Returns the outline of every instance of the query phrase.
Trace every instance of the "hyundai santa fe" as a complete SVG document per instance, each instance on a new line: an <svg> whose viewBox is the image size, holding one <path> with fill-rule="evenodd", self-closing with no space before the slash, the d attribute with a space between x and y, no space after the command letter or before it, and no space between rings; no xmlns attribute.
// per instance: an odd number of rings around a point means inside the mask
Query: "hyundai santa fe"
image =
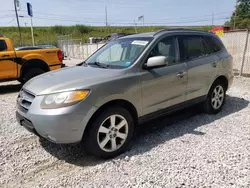
<svg viewBox="0 0 250 188"><path fill-rule="evenodd" d="M214 34L207 32L183 29L173 29L171 30L161 30L156 32L131 35L119 38L110 42L97 51L85 61L73 67L68 67L61 70L46 73L30 80L23 86L18 96L16 116L19 123L28 130L54 143L67 144L82 142L86 151L95 156L106 158L114 157L125 151L132 138L135 126L146 121L201 102L206 113L215 114L221 110L226 98L226 92L233 81L232 62L232 57L227 51L219 38Z"/></svg>

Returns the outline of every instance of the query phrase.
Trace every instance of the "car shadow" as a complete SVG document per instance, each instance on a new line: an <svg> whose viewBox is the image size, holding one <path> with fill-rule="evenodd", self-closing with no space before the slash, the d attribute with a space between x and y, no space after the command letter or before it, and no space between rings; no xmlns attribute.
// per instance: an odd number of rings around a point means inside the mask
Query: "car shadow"
<svg viewBox="0 0 250 188"><path fill-rule="evenodd" d="M10 93L19 92L22 87L22 84L16 83L14 84L4 85L0 85L0 94L6 94Z"/></svg>
<svg viewBox="0 0 250 188"><path fill-rule="evenodd" d="M238 112L247 107L250 102L242 98L227 96L227 101L222 111L215 115L210 115L203 113L199 105L194 106L167 116L162 117L143 124L136 127L135 135L131 145L132 146L128 151L114 159L122 159L128 156L130 157L136 155L147 152L158 145L172 139L180 137L186 134L194 134L200 136L204 135L206 133L196 130L197 128L210 123L234 113ZM79 144L74 146L70 145L64 145L54 144L44 139L40 139L40 142L43 148L52 155L60 160L64 160L69 163L80 166L89 166L96 165L103 162L109 161L113 161L112 159L108 160L102 160L98 158L86 155L83 151L83 145Z"/></svg>

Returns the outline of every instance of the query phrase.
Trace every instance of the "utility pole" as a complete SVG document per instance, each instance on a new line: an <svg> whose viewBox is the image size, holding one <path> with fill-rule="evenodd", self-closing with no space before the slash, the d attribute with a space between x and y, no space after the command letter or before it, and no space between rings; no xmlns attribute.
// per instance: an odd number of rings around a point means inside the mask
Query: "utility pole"
<svg viewBox="0 0 250 188"><path fill-rule="evenodd" d="M137 24L135 20L134 19L135 28L135 32L137 35Z"/></svg>
<svg viewBox="0 0 250 188"><path fill-rule="evenodd" d="M32 45L35 46L34 38L33 29L33 23L32 16L30 16L31 20L31 29L32 41Z"/></svg>
<svg viewBox="0 0 250 188"><path fill-rule="evenodd" d="M22 38L20 26L19 21L17 10L16 3L17 0L14 0L15 13L16 15L17 22L19 33L20 46L22 46Z"/></svg>
<svg viewBox="0 0 250 188"><path fill-rule="evenodd" d="M234 19L234 29L233 27L234 31L236 28L236 24L237 14L237 10L238 0L236 0L235 12Z"/></svg>
<svg viewBox="0 0 250 188"><path fill-rule="evenodd" d="M106 22L106 26L108 26L108 21L107 10L107 6L105 6L105 14Z"/></svg>
<svg viewBox="0 0 250 188"><path fill-rule="evenodd" d="M212 27L214 24L214 11L212 14Z"/></svg>
<svg viewBox="0 0 250 188"><path fill-rule="evenodd" d="M35 45L34 41L33 26L33 20L32 22L33 12L32 6L28 1L27 3L27 8L29 17L30 15L31 23L31 29L32 43L33 47Z"/></svg>

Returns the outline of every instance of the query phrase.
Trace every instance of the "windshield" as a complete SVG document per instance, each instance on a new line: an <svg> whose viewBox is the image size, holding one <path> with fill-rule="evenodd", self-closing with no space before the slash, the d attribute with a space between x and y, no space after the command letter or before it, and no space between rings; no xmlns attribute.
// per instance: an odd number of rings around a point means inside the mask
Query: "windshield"
<svg viewBox="0 0 250 188"><path fill-rule="evenodd" d="M135 61L150 42L153 38L147 37L142 37L138 38L127 38L115 40L110 42L90 57L86 62L89 65L103 65L100 67L119 68L125 68L131 66Z"/></svg>

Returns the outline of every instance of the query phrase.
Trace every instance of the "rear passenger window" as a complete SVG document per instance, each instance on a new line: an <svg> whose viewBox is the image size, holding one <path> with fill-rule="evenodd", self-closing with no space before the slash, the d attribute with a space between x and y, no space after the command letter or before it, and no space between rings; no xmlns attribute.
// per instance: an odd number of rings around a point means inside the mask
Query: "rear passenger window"
<svg viewBox="0 0 250 188"><path fill-rule="evenodd" d="M191 60L195 58L201 57L207 54L208 54L208 50L205 45L204 47L205 42L203 40L200 36L181 36L177 38L179 39L178 40L179 44L181 61L187 61Z"/></svg>
<svg viewBox="0 0 250 188"><path fill-rule="evenodd" d="M5 41L4 40L0 40L0 51L4 51L7 50L7 46Z"/></svg>
<svg viewBox="0 0 250 188"><path fill-rule="evenodd" d="M220 41L213 37L205 36L204 38L209 46L209 47L212 51L213 52L217 52L221 50L222 50L223 46Z"/></svg>

